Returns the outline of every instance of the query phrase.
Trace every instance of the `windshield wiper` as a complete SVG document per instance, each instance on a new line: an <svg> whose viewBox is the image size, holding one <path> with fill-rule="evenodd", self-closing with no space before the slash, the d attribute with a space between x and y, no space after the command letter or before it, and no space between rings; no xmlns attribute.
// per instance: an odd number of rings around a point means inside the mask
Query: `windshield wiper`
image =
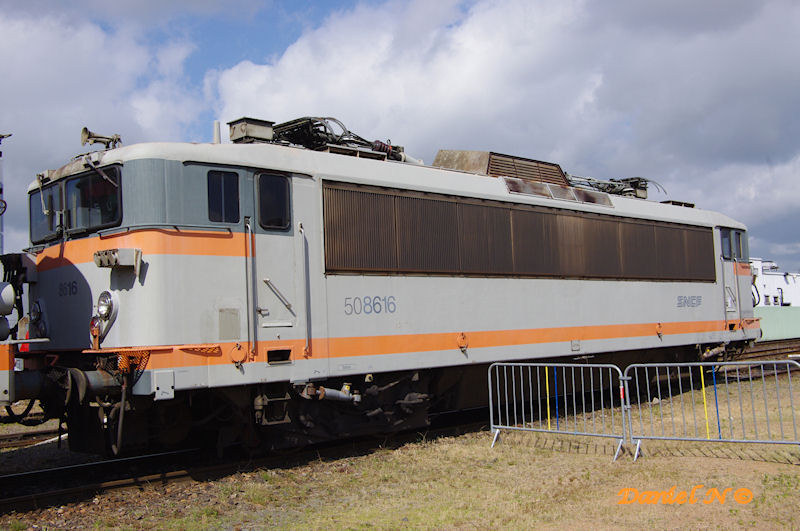
<svg viewBox="0 0 800 531"><path fill-rule="evenodd" d="M46 208L44 197L43 188L44 173L40 173L36 175L36 181L38 186L40 199L41 201L42 211L45 216L49 216L51 212L48 208Z"/></svg>
<svg viewBox="0 0 800 531"><path fill-rule="evenodd" d="M102 170L102 169L95 165L91 160L87 154L83 158L84 163L89 166L105 180L112 184L116 188L120 187L116 182L106 175Z"/></svg>

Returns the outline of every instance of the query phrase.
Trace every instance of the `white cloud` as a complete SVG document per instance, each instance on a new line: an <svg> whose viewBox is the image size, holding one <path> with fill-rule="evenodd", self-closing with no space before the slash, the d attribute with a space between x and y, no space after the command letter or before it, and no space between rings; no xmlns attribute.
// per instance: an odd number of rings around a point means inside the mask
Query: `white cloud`
<svg viewBox="0 0 800 531"><path fill-rule="evenodd" d="M182 138L182 129L194 120L199 110L204 108L205 102L200 92L187 85L184 79L183 66L187 58L194 50L194 46L186 42L179 42L169 44L156 51L151 61L152 67L159 76L142 89L133 93L130 98L130 103L136 123L141 127L148 140L171 139L176 140Z"/></svg>
<svg viewBox="0 0 800 531"><path fill-rule="evenodd" d="M28 226L26 206L15 199L24 197L27 186L37 172L61 166L81 150L79 132L84 125L101 134L121 133L125 143L144 140L178 140L204 104L201 93L185 85L182 66L192 48L191 44L176 41L154 49L139 41L131 30L110 31L95 24L61 14L37 16L20 14L16 16L0 15L0 48L5 76L0 86L0 132L14 134L3 142L5 197L11 203L4 217L6 232L5 250L17 250L27 245L24 228Z"/></svg>
<svg viewBox="0 0 800 531"><path fill-rule="evenodd" d="M456 5L393 2L375 7L364 5L329 18L322 26L306 33L281 56L264 64L244 62L217 73L220 112L226 120L248 113L279 120L310 114L336 114L353 128L371 134L398 134L430 158L436 143L457 141L466 146L515 150L538 157L557 155L584 171L612 177L618 172L649 173L655 165L662 177L677 162L714 167L725 161L750 161L767 151L784 160L793 154L792 134L800 132L800 124L781 111L794 103L794 88L800 87L796 63L800 37L795 30L800 12L778 2L754 9L751 3L708 4L689 25L690 11L685 2L631 10L627 27L606 15L607 3L509 0L473 3L465 13Z"/></svg>
<svg viewBox="0 0 800 531"><path fill-rule="evenodd" d="M769 244L767 247L771 255L778 259L785 257L793 257L800 253L800 243L790 243L788 244Z"/></svg>
<svg viewBox="0 0 800 531"><path fill-rule="evenodd" d="M800 188L796 185L800 169L800 152L794 158L781 164L770 165L764 164L729 164L705 172L696 170L680 181L674 182L680 189L683 194L692 194L706 208L722 211L751 226L769 224L780 225L788 216L794 214L800 201ZM673 191L671 197L677 195Z"/></svg>
<svg viewBox="0 0 800 531"><path fill-rule="evenodd" d="M800 270L800 211L797 207L800 202L800 187L796 184L800 173L800 152L793 159L780 164L734 164L719 168L695 180L697 197L704 197L705 207L723 211L747 224L751 234L750 250L753 255L777 259L782 267L793 270Z"/></svg>
<svg viewBox="0 0 800 531"><path fill-rule="evenodd" d="M357 133L368 138L389 137L430 162L438 148L488 149L559 162L572 173L603 178L643 175L665 184L673 198L720 210L751 225L755 231L775 231L766 220L779 225L800 198L790 182L798 175L800 124L800 67L800 5L788 2L710 1L701 5L687 0L651 3L622 0L616 2L570 1L486 0L466 5L398 2L360 6L335 15L301 37L281 55L263 64L243 62L218 72L207 81L217 90L219 114L226 120L248 115L280 121L304 115L335 115ZM764 232L753 241L769 241Z"/></svg>
<svg viewBox="0 0 800 531"><path fill-rule="evenodd" d="M566 64L559 72L552 57L557 51L558 36L579 13L574 1L535 6L527 2L477 3L465 14L454 6L444 11L440 5L393 3L375 7L364 6L329 18L323 26L307 33L274 62L258 65L246 61L219 73L218 87L222 118L228 120L246 113L280 121L302 115L335 115L363 136L388 136L407 144L430 161L437 145L448 142L488 147L509 150L539 139L554 137L545 127L561 115L554 106L546 110L534 103L551 93L559 107L577 108L586 97L586 85L596 83L597 73ZM534 74L538 70L547 70L549 74L540 78ZM537 109L545 118L530 116ZM552 141L544 149L552 150Z"/></svg>

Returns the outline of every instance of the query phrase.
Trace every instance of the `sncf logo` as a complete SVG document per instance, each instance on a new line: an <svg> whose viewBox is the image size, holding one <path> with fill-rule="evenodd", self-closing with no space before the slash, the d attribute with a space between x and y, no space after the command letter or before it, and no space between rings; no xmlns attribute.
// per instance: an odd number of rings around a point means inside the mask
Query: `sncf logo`
<svg viewBox="0 0 800 531"><path fill-rule="evenodd" d="M688 307L689 308L699 307L702 303L702 296L677 296L677 307L680 308Z"/></svg>

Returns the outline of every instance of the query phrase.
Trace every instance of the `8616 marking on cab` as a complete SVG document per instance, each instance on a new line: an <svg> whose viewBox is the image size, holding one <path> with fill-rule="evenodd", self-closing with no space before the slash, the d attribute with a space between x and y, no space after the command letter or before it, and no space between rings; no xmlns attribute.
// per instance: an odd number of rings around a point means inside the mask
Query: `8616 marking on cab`
<svg viewBox="0 0 800 531"><path fill-rule="evenodd" d="M77 281L72 281L70 282L63 282L59 283L58 288L58 297L72 296L77 295L78 291L78 285Z"/></svg>
<svg viewBox="0 0 800 531"><path fill-rule="evenodd" d="M378 296L363 296L346 297L344 300L344 311L345 315L375 315L383 313L395 313L397 309L397 305L395 296Z"/></svg>

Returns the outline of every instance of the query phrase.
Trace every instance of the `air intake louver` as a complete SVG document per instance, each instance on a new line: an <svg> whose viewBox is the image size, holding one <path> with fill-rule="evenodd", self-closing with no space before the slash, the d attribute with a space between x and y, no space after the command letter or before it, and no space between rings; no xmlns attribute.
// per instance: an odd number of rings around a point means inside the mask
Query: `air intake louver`
<svg viewBox="0 0 800 531"><path fill-rule="evenodd" d="M440 150L435 158L433 166L440 167L474 173L486 174L494 177L508 177L554 184L562 186L569 186L569 183L562 169L558 164L489 152L474 151Z"/></svg>
<svg viewBox="0 0 800 531"><path fill-rule="evenodd" d="M490 153L487 174L497 177L503 176L538 181L566 186L570 186L559 164L538 161L494 153Z"/></svg>

